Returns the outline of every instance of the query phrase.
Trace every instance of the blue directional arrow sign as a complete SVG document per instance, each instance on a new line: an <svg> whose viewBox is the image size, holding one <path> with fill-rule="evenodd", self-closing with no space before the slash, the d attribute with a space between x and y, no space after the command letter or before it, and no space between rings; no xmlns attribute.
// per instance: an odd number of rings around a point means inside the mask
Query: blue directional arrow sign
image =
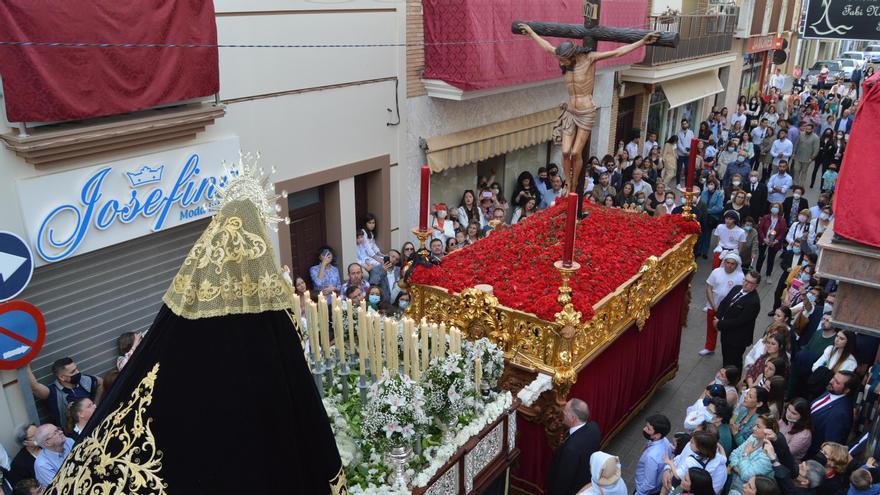
<svg viewBox="0 0 880 495"><path fill-rule="evenodd" d="M15 297L23 291L30 281L33 273L33 256L27 243L19 236L10 232L0 231L0 302L9 300Z"/></svg>

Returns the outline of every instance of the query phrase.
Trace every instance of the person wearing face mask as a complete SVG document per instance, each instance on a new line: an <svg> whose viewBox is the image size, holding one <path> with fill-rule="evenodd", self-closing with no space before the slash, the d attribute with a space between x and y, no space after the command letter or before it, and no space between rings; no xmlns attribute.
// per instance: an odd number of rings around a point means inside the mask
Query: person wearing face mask
<svg viewBox="0 0 880 495"><path fill-rule="evenodd" d="M712 233L716 227L721 223L721 217L724 205L723 198L723 192L719 190L719 185L715 178L710 177L707 181L705 189L699 194L699 201L706 205L706 214L705 221L701 224L702 230L695 249L697 255L707 260L710 247Z"/></svg>
<svg viewBox="0 0 880 495"><path fill-rule="evenodd" d="M813 244L815 240L810 234L810 224L811 218L809 208L803 208L796 210L792 206L792 211L798 211L795 222L791 224L786 235L787 249L793 249L795 239L801 241L800 247L804 249L809 249L809 245Z"/></svg>
<svg viewBox="0 0 880 495"><path fill-rule="evenodd" d="M759 180L759 171L753 170L749 172L743 188L746 192L749 201L750 215L753 219L760 220L767 212L769 207L767 198L768 194L767 185Z"/></svg>
<svg viewBox="0 0 880 495"><path fill-rule="evenodd" d="M717 155L715 163L715 169L718 177L722 178L722 183L724 187L728 187L730 180L730 176L727 174L728 166L736 162L738 154L737 148L738 144L738 140L734 139L726 143L726 145Z"/></svg>
<svg viewBox="0 0 880 495"><path fill-rule="evenodd" d="M818 241L824 233L830 226L833 219L833 213L830 206L826 206L821 209L818 218L814 218L810 223L810 231L808 237L808 245L812 252L820 253L820 246L818 245Z"/></svg>
<svg viewBox="0 0 880 495"><path fill-rule="evenodd" d="M771 204L769 213L761 218L758 227L758 257L756 269L760 272L765 260L767 261L766 274L768 280L768 284L772 284L771 277L774 265L776 255L780 249L784 246L783 242L787 233L787 223L781 213L781 205L776 202Z"/></svg>
<svg viewBox="0 0 880 495"><path fill-rule="evenodd" d="M824 192L833 193L835 189L839 174L838 173L838 165L834 163L831 163L826 171L822 174L821 181L821 191Z"/></svg>
<svg viewBox="0 0 880 495"><path fill-rule="evenodd" d="M809 208L809 203L803 196L805 191L803 186L797 185L792 186L792 195L784 200L782 204L785 217L789 225L793 225L798 220L798 216L802 210Z"/></svg>
<svg viewBox="0 0 880 495"><path fill-rule="evenodd" d="M379 311L381 304L383 300L383 294L381 288L376 285L372 285L369 289L367 300L367 308L375 311Z"/></svg>
<svg viewBox="0 0 880 495"><path fill-rule="evenodd" d="M746 273L755 267L758 255L758 233L756 228L754 219L750 216L746 216L743 222L743 229L746 233L746 239L740 249L740 255L743 265L742 267L743 273Z"/></svg>
<svg viewBox="0 0 880 495"><path fill-rule="evenodd" d="M744 188L742 184L742 178L747 177L751 170L751 167L747 161L747 157L744 151L737 151L736 154L735 160L728 165L724 177L724 184L730 188ZM732 184L737 175L739 178L739 184Z"/></svg>
<svg viewBox="0 0 880 495"><path fill-rule="evenodd" d="M785 438L795 462L799 463L803 461L812 439L810 411L810 404L806 399L798 397L792 400L787 406L780 422L779 426L780 432Z"/></svg>
<svg viewBox="0 0 880 495"><path fill-rule="evenodd" d="M671 424L668 418L661 414L652 414L646 418L646 423L642 431L647 443L637 463L635 477L635 495L645 495L660 494L662 487L662 473L665 465L664 459L672 457L673 447L667 438L671 428Z"/></svg>
<svg viewBox="0 0 880 495"><path fill-rule="evenodd" d="M452 220L448 219L448 206L444 203L439 203L434 205L434 218L432 221L432 239L438 239L445 245L446 239L456 237Z"/></svg>
<svg viewBox="0 0 880 495"><path fill-rule="evenodd" d="M403 315L411 303L411 297L409 293L401 290L398 294L393 304L396 309L398 314Z"/></svg>
<svg viewBox="0 0 880 495"><path fill-rule="evenodd" d="M664 201L656 206L654 216L659 217L665 215L671 214L675 208L675 195L673 191L669 191L664 194Z"/></svg>
<svg viewBox="0 0 880 495"><path fill-rule="evenodd" d="M57 426L63 425L64 413L67 409L68 404L79 398L88 398L95 402L101 391L101 380L94 376L81 373L72 358L65 357L55 361L52 366L52 372L56 380L48 387L38 382L29 364L26 367L32 391L35 397L46 401L50 421Z"/></svg>

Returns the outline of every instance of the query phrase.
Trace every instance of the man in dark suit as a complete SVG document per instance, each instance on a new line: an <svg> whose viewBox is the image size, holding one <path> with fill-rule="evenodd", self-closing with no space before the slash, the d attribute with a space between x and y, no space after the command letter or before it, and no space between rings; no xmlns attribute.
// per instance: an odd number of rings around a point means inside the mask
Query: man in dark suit
<svg viewBox="0 0 880 495"><path fill-rule="evenodd" d="M746 193L750 195L749 201L750 215L754 220L756 224L761 220L759 219L768 212L768 201L767 203L768 192L766 184L761 182L759 178L759 173L756 169L749 173L749 181L745 186Z"/></svg>
<svg viewBox="0 0 880 495"><path fill-rule="evenodd" d="M745 277L742 285L734 286L719 304L714 321L716 328L721 335L722 357L724 366L734 365L742 369L743 354L748 346L752 344L755 322L760 312L760 299L756 289L761 279L760 273L751 270Z"/></svg>
<svg viewBox="0 0 880 495"><path fill-rule="evenodd" d="M813 426L812 442L806 456L811 457L817 453L824 442L835 442L846 445L846 441L852 427L853 417L853 400L852 395L859 390L859 379L852 371L838 371L833 376L828 386L828 392L815 400L811 405L811 418Z"/></svg>
<svg viewBox="0 0 880 495"><path fill-rule="evenodd" d="M584 401L575 398L568 401L563 410L563 422L569 429L569 435L556 450L550 465L545 486L545 495L573 495L591 480L590 466L589 461L592 454L600 449L601 434L598 424L589 420L589 410L587 405Z"/></svg>

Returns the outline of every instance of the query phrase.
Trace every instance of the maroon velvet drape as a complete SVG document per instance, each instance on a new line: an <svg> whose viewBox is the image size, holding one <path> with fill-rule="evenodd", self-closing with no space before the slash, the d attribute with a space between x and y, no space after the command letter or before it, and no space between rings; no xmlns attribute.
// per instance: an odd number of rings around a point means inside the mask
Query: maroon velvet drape
<svg viewBox="0 0 880 495"><path fill-rule="evenodd" d="M210 95L219 92L218 52L216 46L189 48L176 47L66 46L34 46L0 45L0 73L3 79L7 117L10 122L37 122L64 121L127 113L164 104ZM17 42L140 44L198 44L217 45L217 35L213 2L209 0L105 0L69 1L3 0L0 4L0 42Z"/></svg>
<svg viewBox="0 0 880 495"><path fill-rule="evenodd" d="M561 77L558 61L525 36L511 33L513 20L553 22L575 24L583 24L583 2L579 0L423 0L424 15L425 63L424 78L442 80L449 84L466 91L520 84ZM647 0L618 0L601 5L599 23L604 26L645 28L648 5ZM599 68L615 65L636 63L644 58L644 47L623 57L599 62ZM605 51L617 48L618 43L600 42L597 49ZM556 46L565 39L546 38Z"/></svg>
<svg viewBox="0 0 880 495"><path fill-rule="evenodd" d="M579 373L578 381L572 388L569 398L576 397L588 402L592 419L598 423L604 436L618 427L627 417L653 390L657 382L665 375L677 367L681 336L681 314L691 277L687 277L652 308L650 317L641 331L634 325L629 328L610 346ZM520 415L517 420L518 434L517 443L522 452L517 469L513 473L513 486L527 493L542 494L545 480L552 454L542 425L527 421Z"/></svg>

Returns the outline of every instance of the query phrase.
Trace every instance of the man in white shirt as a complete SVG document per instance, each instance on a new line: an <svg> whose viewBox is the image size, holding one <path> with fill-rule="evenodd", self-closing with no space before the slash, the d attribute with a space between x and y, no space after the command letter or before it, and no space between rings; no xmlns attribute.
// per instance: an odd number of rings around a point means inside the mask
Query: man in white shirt
<svg viewBox="0 0 880 495"><path fill-rule="evenodd" d="M722 265L712 271L706 282L706 293L707 303L705 308L707 313L707 322L706 341L703 349L698 352L702 356L714 354L717 344L717 332L713 322L718 305L734 286L741 285L744 279L744 275L740 267L741 263L739 255L734 252L728 252L724 257Z"/></svg>
<svg viewBox="0 0 880 495"><path fill-rule="evenodd" d="M787 132L784 130L778 130L777 137L773 144L770 151L773 159L773 165L778 165L781 160L789 161L793 151L793 144L787 137Z"/></svg>
<svg viewBox="0 0 880 495"><path fill-rule="evenodd" d="M625 146L625 150L628 152L630 161L636 157L639 156L638 150L639 151L638 141L640 136L638 133L635 133L628 144Z"/></svg>
<svg viewBox="0 0 880 495"><path fill-rule="evenodd" d="M648 132L647 139L644 144L642 156L646 158L650 156L650 153L654 146L659 146L657 140L657 136L655 132Z"/></svg>
<svg viewBox="0 0 880 495"><path fill-rule="evenodd" d="M741 128L745 130L747 119L745 112L745 105L739 105L736 112L729 118L731 128L735 127L736 122L740 122Z"/></svg>
<svg viewBox="0 0 880 495"><path fill-rule="evenodd" d="M788 164L786 160L781 160L778 165L778 173L770 177L767 184L768 192L768 201L770 204L775 203L783 203L787 193L793 184L793 179L787 172L788 168Z"/></svg>
<svg viewBox="0 0 880 495"><path fill-rule="evenodd" d="M682 184L681 180L686 168L688 160L688 156L690 149L691 141L694 137L693 131L689 129L689 121L686 119L681 119L681 128L677 135L678 141L676 145L677 158L676 171L676 180L678 184Z"/></svg>
<svg viewBox="0 0 880 495"><path fill-rule="evenodd" d="M653 189L648 182L643 180L643 171L637 167L632 173L632 177L633 193L636 194L643 192L646 198L652 194L653 194Z"/></svg>
<svg viewBox="0 0 880 495"><path fill-rule="evenodd" d="M777 89L781 92L783 90L785 83L785 77L782 73L781 69L777 68L775 72L775 75L771 77L770 86Z"/></svg>

